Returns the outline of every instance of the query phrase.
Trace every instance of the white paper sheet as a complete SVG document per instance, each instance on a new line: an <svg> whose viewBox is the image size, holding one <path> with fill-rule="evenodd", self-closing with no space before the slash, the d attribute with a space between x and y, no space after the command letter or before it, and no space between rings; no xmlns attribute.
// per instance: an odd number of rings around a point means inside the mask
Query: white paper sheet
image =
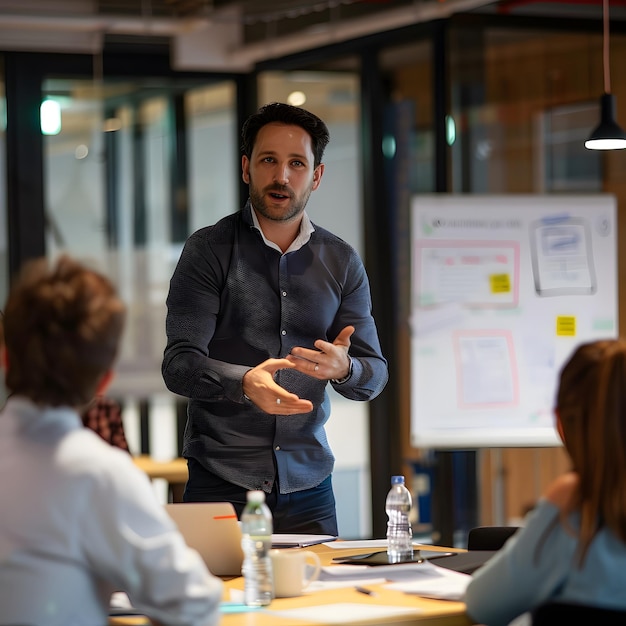
<svg viewBox="0 0 626 626"><path fill-rule="evenodd" d="M331 580L318 580L311 583L305 588L304 594L331 589L340 588L354 587L358 581L358 586L366 586L383 584L388 581L384 578L377 578L373 577L369 578L359 578L358 580L354 580L342 577Z"/></svg>
<svg viewBox="0 0 626 626"><path fill-rule="evenodd" d="M429 564L432 569L429 575L416 577L411 580L407 579L386 585L387 588L412 594L439 599L462 601L465 591L472 577L469 575L439 567Z"/></svg>
<svg viewBox="0 0 626 626"><path fill-rule="evenodd" d="M323 581L340 580L338 579L360 581L365 578L377 577L396 582L432 577L437 579L440 571L449 571L438 567L427 561L420 563L403 563L391 565L370 566L364 565L333 565L322 567L319 578L319 580Z"/></svg>
<svg viewBox="0 0 626 626"><path fill-rule="evenodd" d="M286 619L310 621L327 624L343 624L348 621L366 620L371 621L396 616L422 613L420 609L369 604L349 603L330 604L277 611L267 611L267 613Z"/></svg>
<svg viewBox="0 0 626 626"><path fill-rule="evenodd" d="M387 548L387 539L374 539L372 540L340 540L329 543L324 543L325 546L335 549L349 549L372 548ZM418 549L421 547L430 547L431 544L417 543L413 543L414 549Z"/></svg>
<svg viewBox="0 0 626 626"><path fill-rule="evenodd" d="M302 547L306 547L318 544L325 543L325 545L332 545L332 541L334 540L334 536L330 535L306 534L296 534L274 533L272 536L272 547L275 548Z"/></svg>

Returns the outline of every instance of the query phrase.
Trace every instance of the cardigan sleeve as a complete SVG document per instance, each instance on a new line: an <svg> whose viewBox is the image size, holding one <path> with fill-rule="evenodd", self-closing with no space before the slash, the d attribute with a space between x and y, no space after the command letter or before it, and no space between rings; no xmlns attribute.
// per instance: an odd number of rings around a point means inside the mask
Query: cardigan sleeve
<svg viewBox="0 0 626 626"><path fill-rule="evenodd" d="M559 512L556 506L545 500L541 500L535 509L528 514L523 528L510 538L499 552L475 573L467 589L465 600L468 614L478 623L488 626L505 626L518 616L533 609L558 593L571 568L575 567L576 537L565 531L559 521Z"/></svg>

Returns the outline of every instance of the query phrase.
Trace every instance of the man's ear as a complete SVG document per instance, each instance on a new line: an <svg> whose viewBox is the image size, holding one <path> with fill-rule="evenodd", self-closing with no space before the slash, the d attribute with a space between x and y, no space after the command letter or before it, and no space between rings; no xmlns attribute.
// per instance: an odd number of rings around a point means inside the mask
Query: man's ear
<svg viewBox="0 0 626 626"><path fill-rule="evenodd" d="M250 182L249 171L249 160L247 156L246 155L242 155L242 179L245 184L249 184Z"/></svg>
<svg viewBox="0 0 626 626"><path fill-rule="evenodd" d="M100 396L104 394L110 385L113 379L114 374L112 370L108 370L102 377L98 383L96 390L96 396Z"/></svg>
<svg viewBox="0 0 626 626"><path fill-rule="evenodd" d="M320 163L314 170L312 190L316 190L319 186L325 169L324 163Z"/></svg>

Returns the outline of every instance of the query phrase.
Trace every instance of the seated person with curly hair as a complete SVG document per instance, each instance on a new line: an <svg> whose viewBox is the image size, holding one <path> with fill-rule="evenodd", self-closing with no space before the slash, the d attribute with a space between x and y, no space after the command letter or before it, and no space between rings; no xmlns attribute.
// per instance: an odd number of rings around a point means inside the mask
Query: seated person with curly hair
<svg viewBox="0 0 626 626"><path fill-rule="evenodd" d="M106 624L111 593L125 590L133 605L159 624L206 626L218 624L222 583L210 574L198 553L189 548L153 492L147 476L135 466L130 455L109 445L98 435L84 427L79 413L94 397L103 394L110 382L125 318L125 308L109 279L64 256L50 269L44 259L27 265L12 289L4 311L4 345L2 354L10 396L0 416L0 500L0 623L36 626L66 626L70 624Z"/></svg>

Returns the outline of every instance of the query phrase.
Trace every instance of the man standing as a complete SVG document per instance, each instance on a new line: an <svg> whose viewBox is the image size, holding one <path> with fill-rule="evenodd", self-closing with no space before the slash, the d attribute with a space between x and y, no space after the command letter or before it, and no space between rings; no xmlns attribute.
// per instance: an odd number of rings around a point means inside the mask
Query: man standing
<svg viewBox="0 0 626 626"><path fill-rule="evenodd" d="M186 501L231 501L240 515L249 489L263 489L274 518L274 531L337 534L335 503L331 481L334 459L323 428L330 415L330 402L326 390L328 382L345 398L370 401L384 389L388 374L371 311L371 299L366 271L356 252L347 243L311 222L304 210L311 192L318 188L324 171L322 156L330 136L323 120L303 109L279 103L267 104L245 122L242 131L242 175L251 195L243 210L193 234L187 241L170 283L166 327L168 339L161 371L168 389L190 399L183 451L189 466L189 479L184 496Z"/></svg>

